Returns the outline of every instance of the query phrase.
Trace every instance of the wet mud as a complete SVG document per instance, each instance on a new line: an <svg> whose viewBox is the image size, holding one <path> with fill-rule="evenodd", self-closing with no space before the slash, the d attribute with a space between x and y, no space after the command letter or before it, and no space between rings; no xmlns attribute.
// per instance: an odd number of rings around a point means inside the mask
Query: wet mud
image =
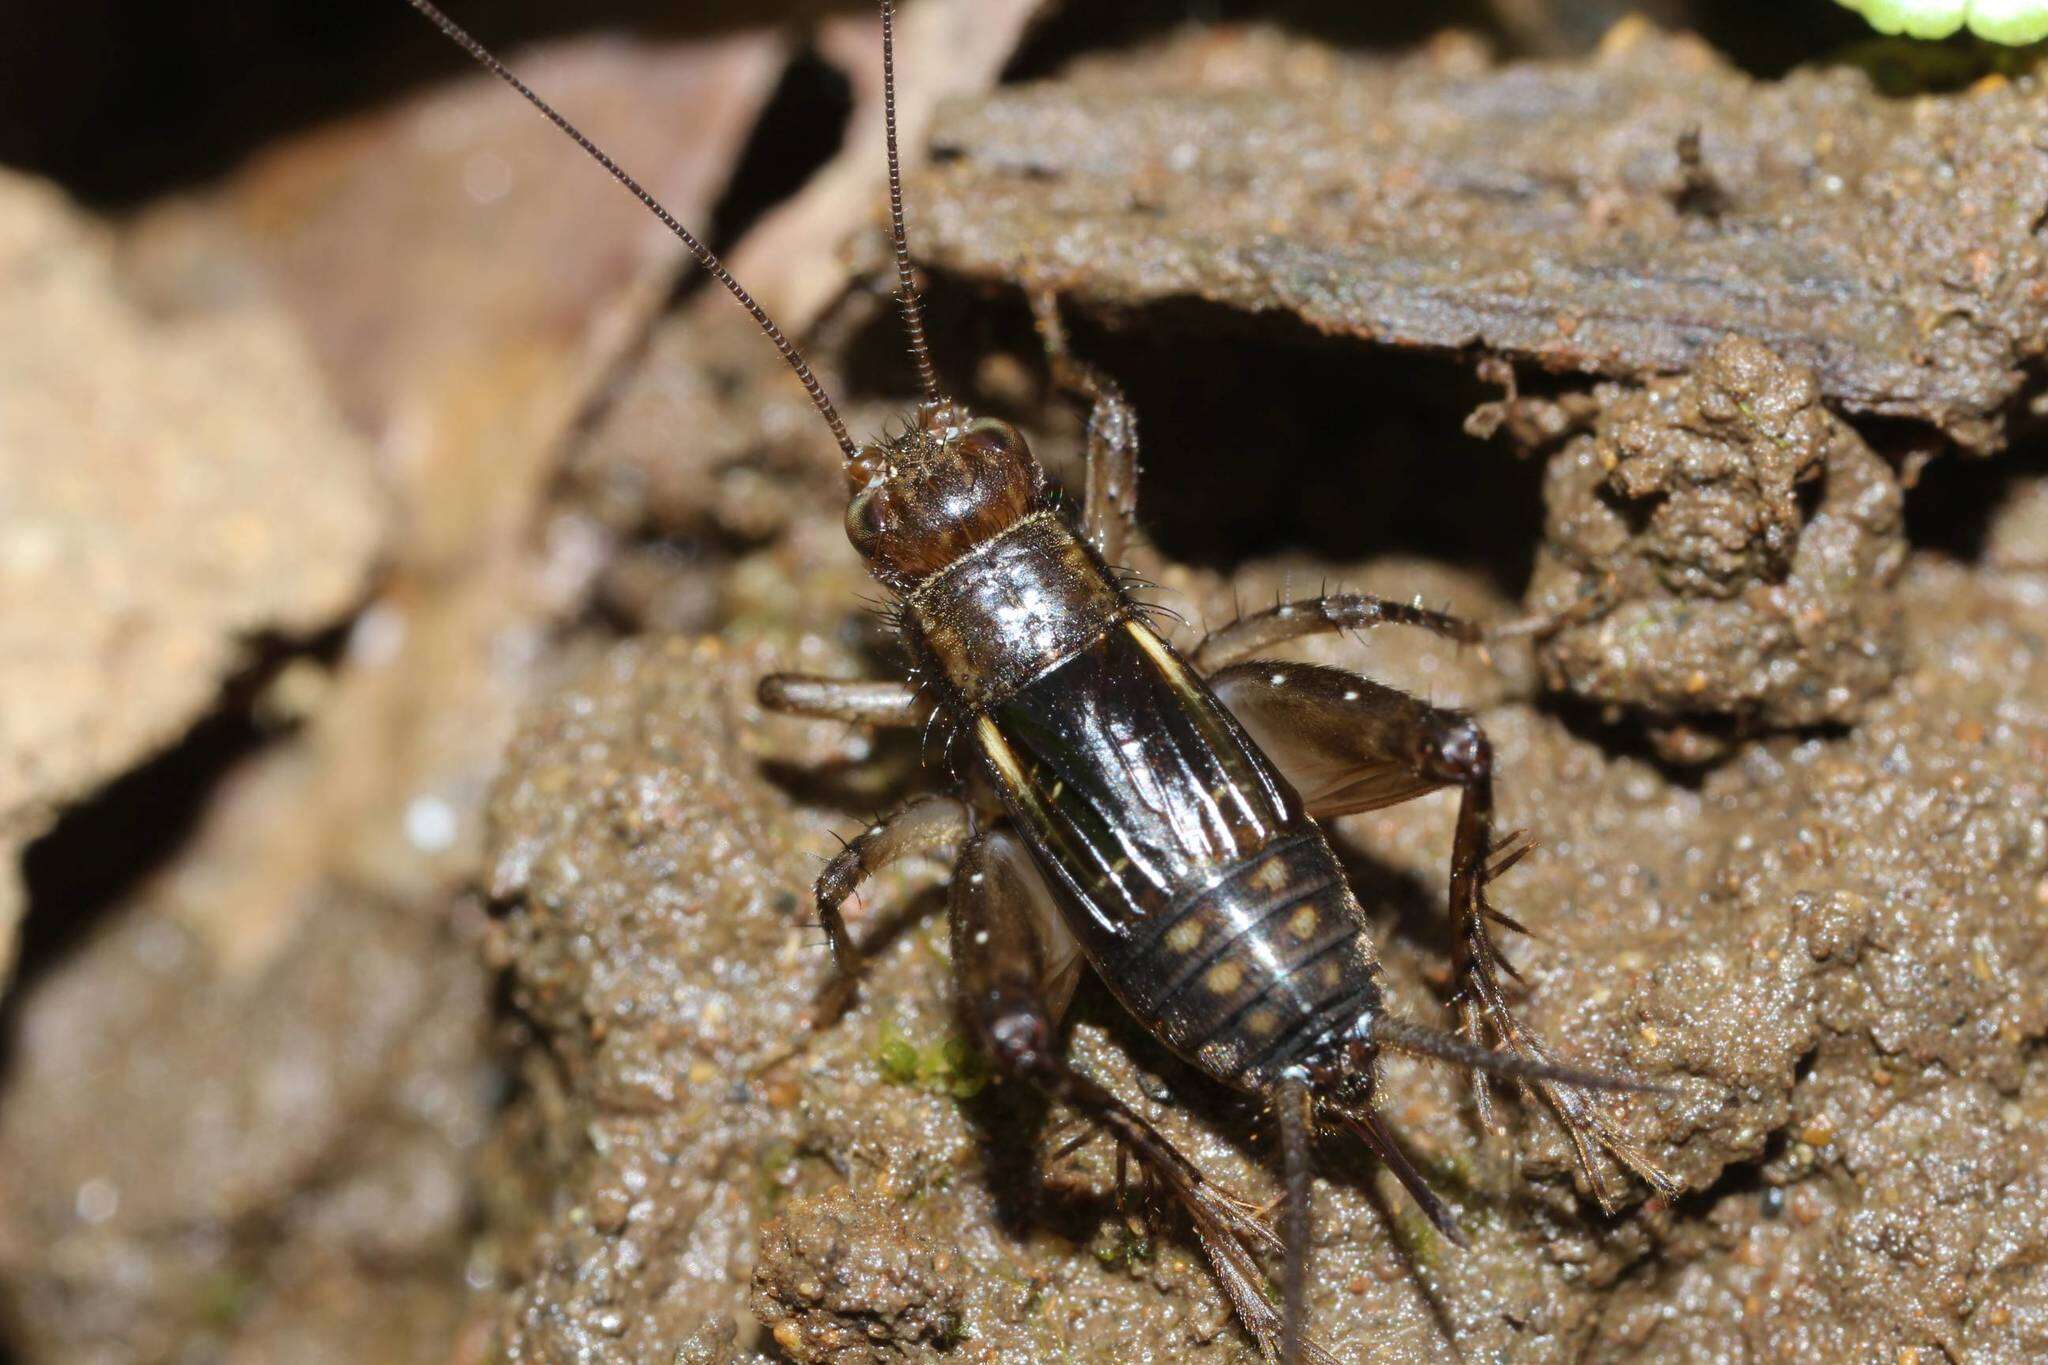
<svg viewBox="0 0 2048 1365"><path fill-rule="evenodd" d="M1387 1064L1385 1110L1473 1243L1447 1245L1361 1151L1334 1135L1319 1146L1312 1330L1342 1360L2037 1360L2048 1339L2048 484L2031 403L2042 336L2043 95L2030 76L1898 99L1847 67L1745 76L1700 43L1626 25L1589 56L1501 66L1462 37L1370 57L1259 29L1172 35L946 108L911 197L948 384L1020 425L1071 484L1081 421L1049 388L1018 287L1061 290L1079 348L1128 383L1148 437L1135 561L1185 646L1246 608L1340 584L1515 627L1487 652L1392 628L1284 648L1476 712L1497 750L1502 820L1539 844L1498 886L1527 1017L1574 1059L1658 1081L1613 1108L1687 1193L1601 1215L1550 1116L1504 1090L1488 1133L1464 1078L1408 1060ZM324 520L257 512L305 562L216 580L229 609L139 614L184 623L202 668L90 766L13 765L28 844L26 968L6 1002L0 1090L0 1329L20 1361L1256 1361L1183 1222L1122 1188L1111 1142L988 1070L954 1008L939 858L905 864L865 887L849 918L876 945L855 1006L815 1026L830 961L808 900L822 857L881 808L950 778L918 739L764 714L753 690L765 671L887 675L896 651L845 536L835 450L771 351L624 203L521 189L586 173L485 81L461 81L270 153L232 180L105 230L31 204L85 242L99 316L274 328L328 434L281 449L337 488ZM613 148L701 220L786 71L787 37L766 31L682 44L572 44L521 64L564 98L670 111ZM911 394L875 231L817 206L865 200L829 176L754 256L748 282L815 312L811 352L857 433L879 429ZM1264 1115L1181 1065L1085 983L1063 1033L1069 1054L1245 1199L1272 1200L1278 1156ZM1335 824L1404 1015L1443 1023L1452 803L1436 795ZM157 840L147 866L85 875L134 829ZM142 545L172 543L118 501L86 500Z"/></svg>
<svg viewBox="0 0 2048 1365"><path fill-rule="evenodd" d="M1825 411L1812 372L1787 365L1758 343L1736 337L1715 346L1691 374L1638 389L1597 391L1593 429L1550 458L1545 479L1546 533L1526 599L1531 610L1556 624L1542 635L1541 654L1549 683L1562 694L1646 716L1665 755L1679 761L1723 753L1719 731L1847 725L1893 683L1901 661L1895 584L1907 557L1902 494L1893 469L1846 423Z"/></svg>

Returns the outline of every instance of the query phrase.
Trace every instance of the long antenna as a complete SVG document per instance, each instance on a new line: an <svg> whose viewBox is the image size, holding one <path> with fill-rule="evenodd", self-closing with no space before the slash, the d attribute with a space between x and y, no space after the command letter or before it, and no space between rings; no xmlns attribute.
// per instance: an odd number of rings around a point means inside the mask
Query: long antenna
<svg viewBox="0 0 2048 1365"><path fill-rule="evenodd" d="M1308 1261L1312 1233L1310 1148L1314 1130L1314 1099L1305 1073L1297 1070L1282 1074L1275 1099L1282 1150L1286 1199L1283 1272L1281 1361L1295 1365L1302 1359Z"/></svg>
<svg viewBox="0 0 2048 1365"><path fill-rule="evenodd" d="M892 0L880 0L883 51L884 103L890 205L895 256L900 285L897 295L922 389L927 400L936 404L944 399L937 380L924 325L921 302L908 249L897 129Z"/></svg>
<svg viewBox="0 0 2048 1365"><path fill-rule="evenodd" d="M750 314L798 378L847 459L852 461L858 452L832 402L801 353L763 309L733 277L716 255L692 234L668 210L584 134L518 78L487 49L428 0L409 0L410 4L487 70L501 79L549 119L632 194L688 248L698 261ZM892 131L892 169L894 164Z"/></svg>

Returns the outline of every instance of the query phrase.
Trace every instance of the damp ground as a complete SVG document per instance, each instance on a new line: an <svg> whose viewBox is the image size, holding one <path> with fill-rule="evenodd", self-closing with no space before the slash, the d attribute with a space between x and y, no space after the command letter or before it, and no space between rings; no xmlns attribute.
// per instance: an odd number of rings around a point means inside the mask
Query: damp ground
<svg viewBox="0 0 2048 1365"><path fill-rule="evenodd" d="M851 1013L809 1026L829 962L807 902L820 857L876 811L949 778L915 740L762 714L752 689L767 670L884 675L898 660L843 532L836 455L772 354L645 224L514 99L427 59L391 59L351 113L309 90L303 132L268 142L224 178L152 193L108 221L22 175L0 184L0 457L10 468L0 746L0 961L16 957L0 1069L0 1324L19 1361L1253 1361L1186 1227L1120 1199L1114 1149L1066 1112L990 1078L951 1003L940 860L906 866L863 892L854 925L881 945ZM1143 424L1140 570L1188 643L1245 608L1335 585L1546 627L1484 654L1393 629L1287 649L1476 712L1498 750L1503 820L1539 845L1499 886L1530 1019L1576 1058L1658 1080L1615 1111L1688 1193L1600 1214L1549 1117L1504 1093L1490 1134L1455 1076L1390 1064L1386 1112L1472 1237L1447 1246L1364 1155L1333 1137L1319 1151L1313 1331L1343 1360L2039 1359L2048 1335L2048 481L2036 403L2048 307L2048 93L2009 59L1841 46L1701 14L1712 43L1567 3L1498 5L1495 39L1553 52L1511 61L1470 35L1359 32L1298 6L1291 26L1025 25L1025 4L906 15L904 68L951 82L909 192L948 386L1022 427L1071 480L1082 428L1048 384L1020 291L1057 291L1081 351L1127 384ZM873 113L869 23L830 14L818 26L555 40L519 63L690 220L725 222L742 275L801 332L859 432L901 413L914 387L893 330L867 145L832 163L835 121ZM1275 1194L1273 1135L1254 1106L1201 1080L1086 984L1066 1026L1068 1052L1248 1200ZM1335 826L1405 1014L1440 1019L1451 799L1436 795Z"/></svg>

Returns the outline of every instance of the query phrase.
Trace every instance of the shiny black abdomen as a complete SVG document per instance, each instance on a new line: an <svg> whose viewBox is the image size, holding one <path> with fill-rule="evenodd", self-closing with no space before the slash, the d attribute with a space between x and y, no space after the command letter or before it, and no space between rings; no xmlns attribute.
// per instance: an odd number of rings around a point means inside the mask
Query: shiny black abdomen
<svg viewBox="0 0 2048 1365"><path fill-rule="evenodd" d="M1380 1006L1379 967L1361 915L1332 852L1284 780L1190 667L1132 610L1087 554L1042 525L1031 530L1033 561L1044 552L1064 559L1066 572L1012 573L995 582L966 573L929 586L909 602L913 632L953 691L949 708L978 749L1013 821L1062 893L1069 925L1100 975L1132 1012L1178 1052L1227 1084L1255 1090L1357 1017ZM1016 608L1026 598L1066 615L1055 629ZM984 557L985 569L1023 554L1000 544Z"/></svg>

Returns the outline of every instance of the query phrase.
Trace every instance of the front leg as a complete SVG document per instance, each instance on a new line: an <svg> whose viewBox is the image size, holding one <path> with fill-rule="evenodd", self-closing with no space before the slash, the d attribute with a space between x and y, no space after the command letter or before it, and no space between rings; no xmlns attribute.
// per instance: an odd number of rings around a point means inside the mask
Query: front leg
<svg viewBox="0 0 2048 1365"><path fill-rule="evenodd" d="M962 1006L1000 1071L1071 1107L1108 1130L1184 1208L1235 1312L1270 1359L1282 1348L1283 1324L1265 1289L1265 1277L1253 1249L1278 1252L1281 1245L1248 1205L1202 1175L1155 1127L1099 1083L1073 1069L1056 1050L1049 992L1062 993L1068 965L1079 961L1079 948L1065 928L1052 893L1022 842L1012 832L1000 831L974 839L964 850L955 873L950 914L954 969ZM1304 1357L1321 1365L1335 1365L1314 1343L1304 1343Z"/></svg>
<svg viewBox="0 0 2048 1365"><path fill-rule="evenodd" d="M1464 644L1480 644L1485 633L1473 622L1411 604L1396 602L1364 594L1340 593L1283 603L1240 619L1207 635L1190 656L1198 671L1207 673L1279 643L1316 634L1371 628L1384 623L1414 626Z"/></svg>
<svg viewBox="0 0 2048 1365"><path fill-rule="evenodd" d="M1031 291L1029 300L1056 385L1090 404L1087 424L1083 534L1106 564L1119 564L1136 515L1138 440L1135 410L1115 383L1095 367L1072 356L1058 311L1056 295L1043 291Z"/></svg>
<svg viewBox="0 0 2048 1365"><path fill-rule="evenodd" d="M759 682L757 694L762 707L778 713L904 729L924 724L932 709L930 702L908 683L890 680L845 680L797 674L770 674Z"/></svg>
<svg viewBox="0 0 2048 1365"><path fill-rule="evenodd" d="M1449 785L1461 790L1448 888L1458 988L1453 998L1467 1036L1478 1042L1490 1033L1510 1052L1547 1065L1554 1061L1550 1048L1510 1010L1501 977L1513 974L1491 930L1494 923L1517 927L1489 904L1485 887L1528 849L1526 845L1504 848L1493 840L1493 755L1483 729L1466 713L1440 708L1346 671L1313 665L1258 662L1229 667L1209 680L1217 695L1302 795L1310 816L1322 819L1397 803ZM1662 1194L1677 1195L1684 1188L1624 1135L1588 1089L1556 1080L1527 1080L1561 1119L1597 1200L1611 1212L1619 1203L1595 1156L1602 1148ZM1482 1115L1491 1118L1486 1082L1475 1076Z"/></svg>

